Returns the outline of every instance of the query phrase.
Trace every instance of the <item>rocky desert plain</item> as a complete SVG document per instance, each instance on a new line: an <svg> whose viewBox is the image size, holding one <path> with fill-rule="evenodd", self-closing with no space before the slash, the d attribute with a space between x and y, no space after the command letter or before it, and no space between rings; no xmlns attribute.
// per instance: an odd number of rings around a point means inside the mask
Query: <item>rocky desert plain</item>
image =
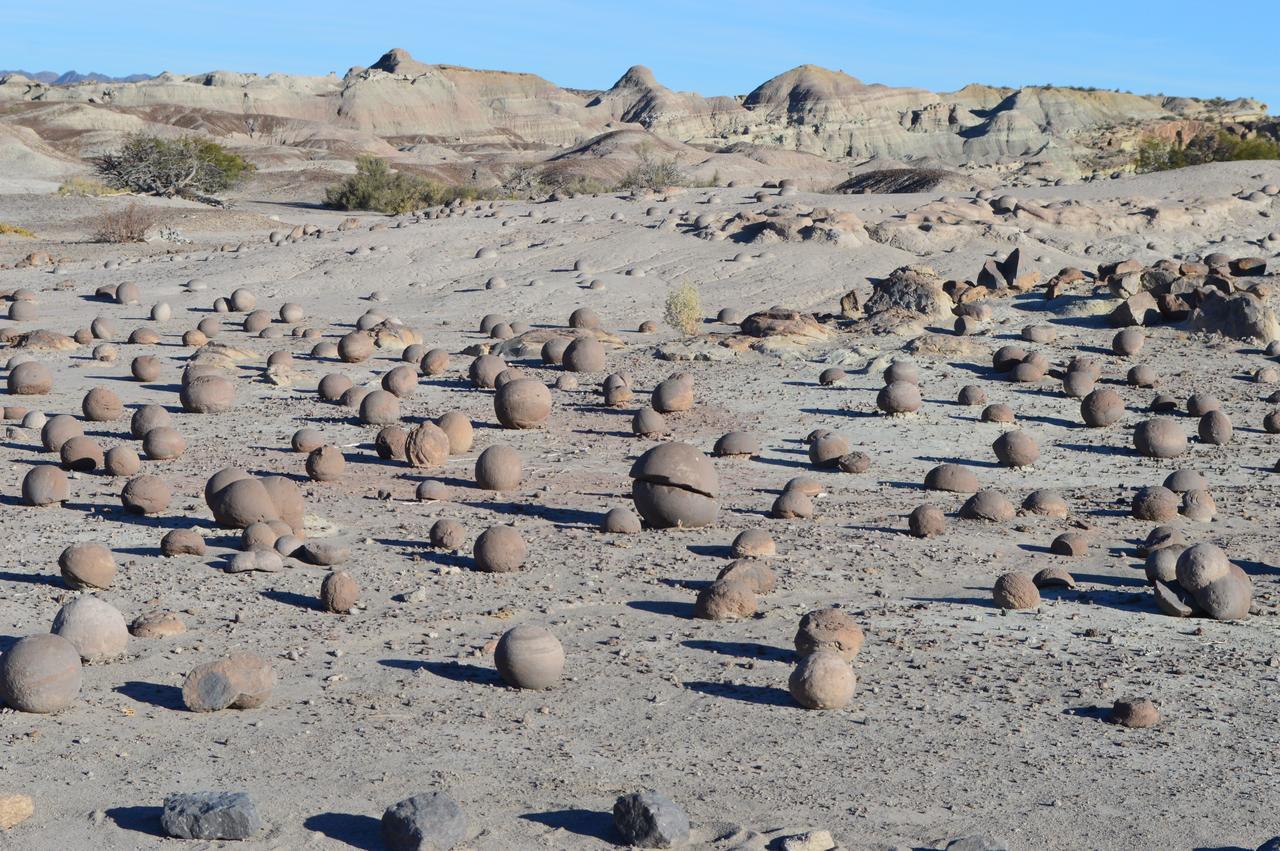
<svg viewBox="0 0 1280 851"><path fill-rule="evenodd" d="M605 91L567 90L532 75L423 64L399 49L340 78L229 73L64 83L0 76L0 222L31 232L0 236L4 409L0 495L0 847L19 849L592 849L635 846L729 850L1279 848L1280 523L1280 162L1239 160L1136 175L1138 142L1214 132L1276 136L1263 104L1041 87L934 92L866 84L840 72L804 65L735 98L672 92L638 66ZM131 133L210 138L257 166L219 205L178 197L58 194ZM365 153L446 184L478 186L482 196L397 215L326 208L323 194ZM95 221L138 204L157 222L141 243L95 242ZM671 163L685 185L613 187L653 157Z"/></svg>

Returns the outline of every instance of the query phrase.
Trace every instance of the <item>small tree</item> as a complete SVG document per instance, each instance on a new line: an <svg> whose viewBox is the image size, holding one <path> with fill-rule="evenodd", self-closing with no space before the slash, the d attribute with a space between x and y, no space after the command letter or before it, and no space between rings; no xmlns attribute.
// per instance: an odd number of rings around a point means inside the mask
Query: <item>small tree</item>
<svg viewBox="0 0 1280 851"><path fill-rule="evenodd" d="M619 189L628 189L637 188L659 190L664 188L687 185L688 179L674 157L664 160L655 159L647 147L640 147L639 152L640 163L625 174L619 185Z"/></svg>
<svg viewBox="0 0 1280 851"><path fill-rule="evenodd" d="M417 209L449 203L458 198L469 200L479 197L480 193L472 186L448 186L431 180L424 176L393 170L386 160L372 155L361 155L356 158L356 173L348 177L341 183L326 189L325 205L342 210L369 210L392 214L402 214Z"/></svg>
<svg viewBox="0 0 1280 851"><path fill-rule="evenodd" d="M703 318L701 301L698 289L690 283L686 282L668 292L665 304L664 315L665 321L674 329L688 336L696 334Z"/></svg>
<svg viewBox="0 0 1280 851"><path fill-rule="evenodd" d="M95 166L99 174L110 186L132 192L169 197L179 196L216 204L211 196L236 186L255 170L255 166L214 142L193 136L169 139L143 134L132 134L119 150L96 158Z"/></svg>

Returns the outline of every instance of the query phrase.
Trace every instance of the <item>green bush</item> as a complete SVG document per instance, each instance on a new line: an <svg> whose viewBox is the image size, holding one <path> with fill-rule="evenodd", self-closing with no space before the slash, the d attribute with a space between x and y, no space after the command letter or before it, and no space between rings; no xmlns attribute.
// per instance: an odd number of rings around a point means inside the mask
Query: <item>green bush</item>
<svg viewBox="0 0 1280 851"><path fill-rule="evenodd" d="M640 150L640 163L629 171L623 178L619 185L619 189L639 188L657 190L670 187L687 185L688 179L674 157L666 160L654 159L647 150Z"/></svg>
<svg viewBox="0 0 1280 851"><path fill-rule="evenodd" d="M143 134L132 134L119 150L95 159L95 166L102 179L112 187L132 192L169 197L179 196L208 202L216 200L208 196L236 187L255 170L255 166L214 142L194 136L169 139Z"/></svg>
<svg viewBox="0 0 1280 851"><path fill-rule="evenodd" d="M1280 143L1264 137L1242 139L1223 130L1213 135L1198 136L1185 145L1154 138L1145 139L1140 143L1134 161L1135 172L1147 173L1175 169L1204 163L1251 160L1280 160Z"/></svg>
<svg viewBox="0 0 1280 851"><path fill-rule="evenodd" d="M391 214L402 214L418 209L452 203L455 199L476 200L486 194L471 186L449 186L419 175L393 170L386 160L372 155L361 155L356 159L356 173L326 190L325 205L342 210L376 211Z"/></svg>
<svg viewBox="0 0 1280 851"><path fill-rule="evenodd" d="M697 333L703 318L701 301L698 289L687 281L669 291L664 306L664 317L669 326L687 336L692 336Z"/></svg>

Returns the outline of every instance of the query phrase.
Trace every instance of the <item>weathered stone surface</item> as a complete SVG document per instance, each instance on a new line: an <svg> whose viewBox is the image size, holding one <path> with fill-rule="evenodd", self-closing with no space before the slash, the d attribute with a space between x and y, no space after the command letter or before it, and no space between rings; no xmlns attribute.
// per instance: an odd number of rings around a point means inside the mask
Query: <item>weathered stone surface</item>
<svg viewBox="0 0 1280 851"><path fill-rule="evenodd" d="M620 796L613 806L614 825L625 843L640 848L673 848L687 841L690 828L687 816L680 806L659 792L650 790Z"/></svg>
<svg viewBox="0 0 1280 851"><path fill-rule="evenodd" d="M246 792L198 792L168 795L165 799L161 819L165 834L181 839L240 840L250 838L262 828L262 823L253 802Z"/></svg>
<svg viewBox="0 0 1280 851"><path fill-rule="evenodd" d="M381 828L382 840L390 851L447 851L466 839L467 825L466 816L456 801L445 792L436 791L428 793L420 793L400 801L387 809L382 817Z"/></svg>
<svg viewBox="0 0 1280 851"><path fill-rule="evenodd" d="M1251 293L1223 294L1215 290L1205 290L1199 304L1191 313L1190 324L1194 330L1221 334L1227 337L1240 340L1255 339L1264 342L1280 339L1280 325L1273 310Z"/></svg>

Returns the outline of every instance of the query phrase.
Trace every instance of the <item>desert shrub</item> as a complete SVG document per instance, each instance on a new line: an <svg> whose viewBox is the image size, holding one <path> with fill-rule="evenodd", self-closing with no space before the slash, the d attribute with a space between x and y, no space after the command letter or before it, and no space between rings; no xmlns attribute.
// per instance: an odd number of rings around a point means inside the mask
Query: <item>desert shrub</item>
<svg viewBox="0 0 1280 851"><path fill-rule="evenodd" d="M687 185L688 179L675 158L660 160L655 158L646 150L640 150L640 163L626 173L619 185L620 189L640 188L657 190L668 187Z"/></svg>
<svg viewBox="0 0 1280 851"><path fill-rule="evenodd" d="M473 186L452 186L438 182L424 176L395 170L384 159L370 155L361 155L356 159L356 172L340 183L326 189L325 204L336 209L374 211L392 214L402 214L417 209L451 203L455 200L474 200L484 197L492 197L494 193L486 193Z"/></svg>
<svg viewBox="0 0 1280 851"><path fill-rule="evenodd" d="M57 192L58 196L93 197L100 197L121 194L124 190L112 187L101 181L77 175L69 178L58 187Z"/></svg>
<svg viewBox="0 0 1280 851"><path fill-rule="evenodd" d="M1243 139L1223 131L1196 137L1186 144L1153 138L1144 139L1139 145L1134 161L1135 171L1142 174L1213 162L1280 159L1280 143L1264 137Z"/></svg>
<svg viewBox="0 0 1280 851"><path fill-rule="evenodd" d="M148 230L158 222L158 215L156 211L143 207L136 203L132 203L123 210L103 211L94 218L92 226L94 242L107 243L126 243L141 242L145 240Z"/></svg>
<svg viewBox="0 0 1280 851"><path fill-rule="evenodd" d="M0 235L11 235L28 238L35 238L35 233L27 228L0 222Z"/></svg>
<svg viewBox="0 0 1280 851"><path fill-rule="evenodd" d="M674 288L668 294L665 302L664 317L669 326L690 337L696 333L702 321L702 306L698 289L690 283L686 282Z"/></svg>
<svg viewBox="0 0 1280 851"><path fill-rule="evenodd" d="M255 166L214 142L193 136L169 139L143 134L134 134L127 137L119 150L96 159L94 164L99 174L109 186L133 192L169 197L180 196L208 202L214 200L211 196L236 186L255 170Z"/></svg>

